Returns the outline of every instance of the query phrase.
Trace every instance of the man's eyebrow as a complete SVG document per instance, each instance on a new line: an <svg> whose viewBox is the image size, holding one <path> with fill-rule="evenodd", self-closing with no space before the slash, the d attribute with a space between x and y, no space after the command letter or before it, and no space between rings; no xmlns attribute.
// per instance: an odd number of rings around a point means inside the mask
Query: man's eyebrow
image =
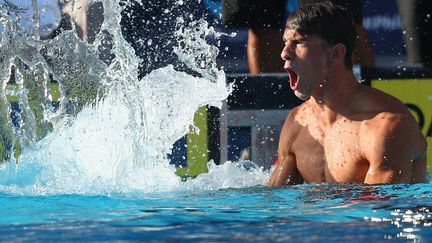
<svg viewBox="0 0 432 243"><path fill-rule="evenodd" d="M305 36L299 35L295 35L297 36L293 36L289 38L286 38L284 35L282 38L283 41L285 42L289 40L294 41L303 41L307 40L307 37Z"/></svg>

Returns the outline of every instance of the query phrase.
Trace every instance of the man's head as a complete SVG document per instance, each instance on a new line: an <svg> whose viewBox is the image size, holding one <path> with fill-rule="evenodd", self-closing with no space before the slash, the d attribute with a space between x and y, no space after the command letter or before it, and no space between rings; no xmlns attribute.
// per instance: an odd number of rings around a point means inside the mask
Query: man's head
<svg viewBox="0 0 432 243"><path fill-rule="evenodd" d="M316 35L317 36L330 46L337 44L343 44L346 50L344 60L346 68L351 69L352 65L351 57L355 40L355 31L353 19L349 12L338 6L333 5L330 1L323 3L311 4L303 6L289 16L286 25L286 29L290 29L295 31L304 36Z"/></svg>

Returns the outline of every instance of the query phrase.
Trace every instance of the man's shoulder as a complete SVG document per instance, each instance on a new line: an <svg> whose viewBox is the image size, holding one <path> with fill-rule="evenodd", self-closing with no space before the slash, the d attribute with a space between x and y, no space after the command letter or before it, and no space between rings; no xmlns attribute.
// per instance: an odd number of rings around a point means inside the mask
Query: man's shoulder
<svg viewBox="0 0 432 243"><path fill-rule="evenodd" d="M286 118L282 129L282 135L287 138L291 139L297 136L298 132L304 127L306 126L307 119L308 117L307 113L308 109L308 105L304 102L298 106L294 107L289 113Z"/></svg>
<svg viewBox="0 0 432 243"><path fill-rule="evenodd" d="M370 119L362 122L360 131L362 144L367 147L374 147L377 149L396 145L402 148L420 145L423 143L424 138L416 121L412 115L408 112L403 111L401 112L386 111L378 113Z"/></svg>
<svg viewBox="0 0 432 243"><path fill-rule="evenodd" d="M362 125L361 129L364 134L373 133L375 136L380 135L387 135L391 133L395 132L400 129L407 130L418 130L418 126L415 120L409 112L404 110L398 111L383 111L372 113L370 114L370 118L362 121Z"/></svg>
<svg viewBox="0 0 432 243"><path fill-rule="evenodd" d="M389 94L377 89L370 87L363 87L368 91L364 98L365 98L370 101L369 102L369 107L371 110L375 110L377 113L381 112L385 112L387 111L395 113L406 113L408 110L402 101L395 97Z"/></svg>
<svg viewBox="0 0 432 243"><path fill-rule="evenodd" d="M370 161L383 161L382 158L396 161L405 159L407 160L416 160L425 156L427 145L425 137L423 136L419 127L415 120L411 115L404 112L380 112L370 120L363 123L360 133L360 144L366 158Z"/></svg>
<svg viewBox="0 0 432 243"><path fill-rule="evenodd" d="M357 102L356 107L361 107L352 114L353 120L361 120L364 127L368 129L378 127L387 127L390 125L400 125L416 123L413 117L406 106L398 99L388 94L370 87L365 87L366 92L365 92L359 97L357 97Z"/></svg>
<svg viewBox="0 0 432 243"><path fill-rule="evenodd" d="M381 91L371 88L367 88L368 90L363 100L368 100L366 105L364 107L363 114L360 114L361 120L361 129L360 129L363 139L369 144L383 144L389 141L389 138L400 139L408 141L417 140L420 134L420 130L415 119L403 102L392 96Z"/></svg>
<svg viewBox="0 0 432 243"><path fill-rule="evenodd" d="M301 125L305 126L305 124L304 124L311 114L311 109L309 104L307 103L309 102L303 102L303 103L293 108L289 113L286 119L285 124L289 124L290 126L297 125Z"/></svg>

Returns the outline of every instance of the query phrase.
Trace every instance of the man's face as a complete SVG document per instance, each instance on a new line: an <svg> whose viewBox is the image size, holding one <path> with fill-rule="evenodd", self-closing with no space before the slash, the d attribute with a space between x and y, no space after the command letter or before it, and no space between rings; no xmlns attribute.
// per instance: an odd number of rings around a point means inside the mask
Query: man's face
<svg viewBox="0 0 432 243"><path fill-rule="evenodd" d="M301 35L297 31L289 29L285 29L283 37L285 45L281 53L281 58L285 61L284 68L289 75L291 87L297 97L303 100L307 99L325 85L325 79L328 75L329 65L329 52L324 41L317 36L313 35L305 36Z"/></svg>

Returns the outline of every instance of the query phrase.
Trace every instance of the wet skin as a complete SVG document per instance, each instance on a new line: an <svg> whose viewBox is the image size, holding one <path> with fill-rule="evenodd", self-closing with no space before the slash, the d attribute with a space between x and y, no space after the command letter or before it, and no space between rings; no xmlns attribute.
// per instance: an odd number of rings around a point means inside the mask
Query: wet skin
<svg viewBox="0 0 432 243"><path fill-rule="evenodd" d="M426 141L415 120L405 106L396 98L375 89L359 84L350 69L344 65L345 46L341 44L330 46L317 36L303 36L294 30L286 29L284 35L285 46L280 56L285 62L284 67L290 77L291 86L296 96L306 101L291 111L286 119L281 132L278 151L278 163L269 180L268 186L278 186L308 182L353 182L373 184L388 183L417 183L426 182Z"/></svg>

